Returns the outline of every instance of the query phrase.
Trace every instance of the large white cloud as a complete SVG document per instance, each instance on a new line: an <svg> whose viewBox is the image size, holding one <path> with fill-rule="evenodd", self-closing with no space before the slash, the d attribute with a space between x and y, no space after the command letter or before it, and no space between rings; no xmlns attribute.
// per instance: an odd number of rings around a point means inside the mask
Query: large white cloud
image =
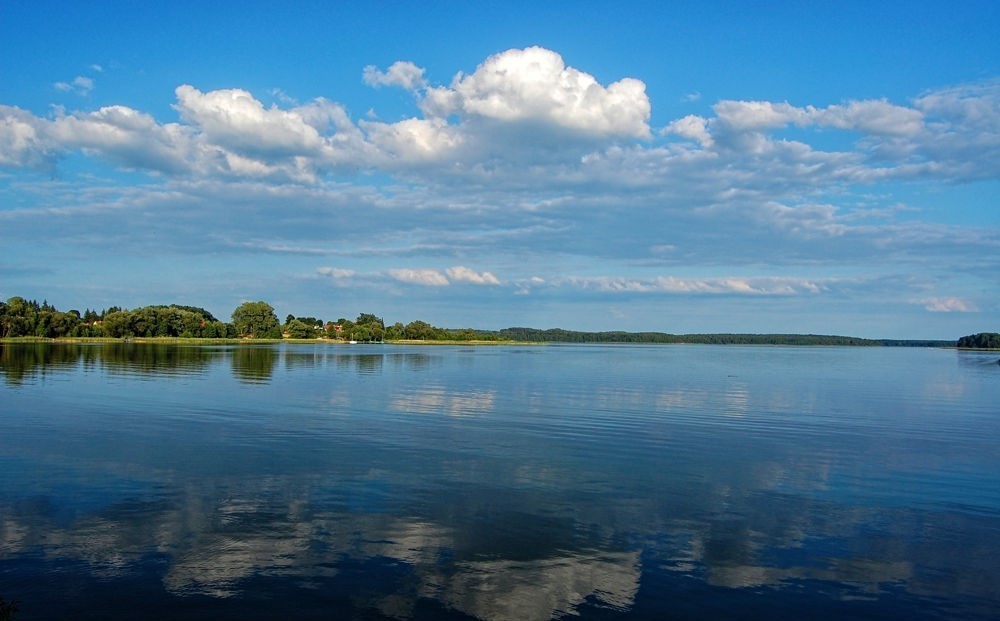
<svg viewBox="0 0 1000 621"><path fill-rule="evenodd" d="M925 93L906 106L880 99L854 101L822 107L765 101L719 101L708 116L689 115L666 124L659 144L632 140L649 136L650 103L643 83L628 77L604 87L586 72L567 66L557 52L534 47L505 51L487 59L470 74L457 74L450 86L427 88L422 67L400 60L384 72L369 66L364 73L369 84L401 86L416 91L425 115L394 122L352 121L343 105L321 98L304 105L266 106L245 89L227 89L203 92L188 84L176 88L179 122L165 123L140 110L120 105L43 117L15 107L0 106L0 166L48 167L64 153L79 152L109 160L120 166L176 176L239 178L323 184L331 173L356 170L405 175L408 181L453 186L456 181L504 189L606 187L658 191L663 198L703 206L739 201L816 203L802 198L820 189L855 183L872 184L895 179L937 178L952 182L1000 177L1000 82L978 83ZM855 145L835 151L821 149L823 132L849 131ZM789 126L803 129L793 141L780 133ZM524 203L543 204L547 197L534 197Z"/></svg>
<svg viewBox="0 0 1000 621"><path fill-rule="evenodd" d="M79 113L58 117L47 126L49 138L62 149L78 149L113 161L127 168L136 168L168 173L182 173L190 171L190 159L196 156L193 151L192 134L189 128L176 124L159 125L152 116L124 106L109 106L90 113Z"/></svg>
<svg viewBox="0 0 1000 621"><path fill-rule="evenodd" d="M45 121L26 111L16 107L0 105L0 165L12 167L38 167L44 165L50 159L49 154L50 147L45 136Z"/></svg>
<svg viewBox="0 0 1000 621"><path fill-rule="evenodd" d="M428 116L445 117L456 114L464 118L481 118L511 123L528 121L549 124L589 135L617 137L647 138L649 134L650 103L642 81L632 78L625 78L604 87L591 74L566 66L560 54L540 47L532 47L525 49L513 49L490 57L470 75L458 74L450 86L428 89L421 107Z"/></svg>
<svg viewBox="0 0 1000 621"><path fill-rule="evenodd" d="M282 110L276 107L266 108L248 92L240 89L225 89L204 93L189 85L182 85L176 89L177 102L175 106L182 118L201 132L209 142L239 153L279 155L316 155L323 144L323 139L315 126L307 122L303 115L294 110Z"/></svg>
<svg viewBox="0 0 1000 621"><path fill-rule="evenodd" d="M418 119L414 118L392 123L386 123L370 121L360 121L360 127L366 132L368 143L371 147L370 157L367 161L376 166L391 170L400 165L433 163L454 153L465 141L463 134L456 128L439 119Z"/></svg>

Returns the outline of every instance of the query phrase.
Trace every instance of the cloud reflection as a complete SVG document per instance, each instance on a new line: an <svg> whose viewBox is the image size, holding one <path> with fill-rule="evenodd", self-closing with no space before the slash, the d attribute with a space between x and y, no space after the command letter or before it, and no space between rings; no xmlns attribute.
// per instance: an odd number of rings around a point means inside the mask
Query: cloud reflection
<svg viewBox="0 0 1000 621"><path fill-rule="evenodd" d="M441 413L453 416L469 416L487 413L494 409L496 390L470 390L460 391L450 390L443 386L427 386L406 393L394 395L390 405L390 409L401 412L411 412L425 414L434 414Z"/></svg>

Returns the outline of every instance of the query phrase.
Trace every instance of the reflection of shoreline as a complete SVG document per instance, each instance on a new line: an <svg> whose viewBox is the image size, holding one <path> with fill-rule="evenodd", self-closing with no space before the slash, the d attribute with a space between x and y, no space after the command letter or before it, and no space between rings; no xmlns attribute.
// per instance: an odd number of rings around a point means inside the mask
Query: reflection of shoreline
<svg viewBox="0 0 1000 621"><path fill-rule="evenodd" d="M8 385L17 386L23 383L32 383L49 374L71 373L80 370L91 372L97 371L113 375L151 377L186 375L194 376L205 374L211 365L226 357L230 360L233 377L242 383L261 384L270 382L279 363L289 370L301 367L331 367L360 374L378 374L387 363L393 369L425 370L441 357L421 352L389 352L369 353L362 351L348 353L310 346L274 343L194 344L114 341L110 342L79 343L44 342L0 343L0 373Z"/></svg>
<svg viewBox="0 0 1000 621"><path fill-rule="evenodd" d="M66 373L82 370L87 372L98 371L111 375L137 376L148 377L182 375L198 375L204 373L211 364L222 356L222 349L207 347L191 347L161 344L141 344L120 342L83 344L67 343L28 343L0 343L0 371L9 385L18 385L27 381L34 381L51 373Z"/></svg>
<svg viewBox="0 0 1000 621"><path fill-rule="evenodd" d="M655 381L640 381L646 365L628 364L622 371L574 362L571 379L538 371L552 362L393 352L391 348L330 349L261 345L270 352L245 364L240 381L234 348L214 348L207 362L184 366L163 353L166 380L153 387L141 362L69 356L41 369L37 387L0 386L1 415L0 472L0 570L22 582L58 571L76 585L101 584L106 591L140 585L151 601L234 608L252 606L275 593L298 601L335 602L369 617L427 618L429 609L499 621L593 613L595 607L670 617L666 597L693 591L698 603L719 595L728 605L752 597L779 607L797 598L821 605L852 600L869 602L858 617L940 603L960 612L996 604L1000 578L993 570L997 525L992 414L992 384L953 382L936 367L921 381L877 396L894 396L892 415L882 415L883 402L857 402L825 383L777 381L772 384L727 375L698 383L698 372L673 381L684 367L656 368ZM36 600L47 586L0 595ZM963 411L934 406L940 400L964 398ZM947 433L977 442L947 442ZM75 596L97 598L81 586ZM190 382L187 372L212 379ZM264 391L244 383L274 384Z"/></svg>

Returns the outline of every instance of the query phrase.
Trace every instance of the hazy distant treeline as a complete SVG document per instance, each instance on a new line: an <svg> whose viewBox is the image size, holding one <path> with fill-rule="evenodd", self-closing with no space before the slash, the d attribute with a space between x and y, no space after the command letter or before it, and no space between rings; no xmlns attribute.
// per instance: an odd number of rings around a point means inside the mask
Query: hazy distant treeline
<svg viewBox="0 0 1000 621"><path fill-rule="evenodd" d="M872 346L908 346L931 347L954 346L954 341L928 340L901 340L867 339L843 336L800 334L734 334L730 333L708 334L673 334L657 332L627 332L621 331L585 332L556 329L539 330L531 328L516 327L499 330L500 335L511 340L531 342L602 343L638 343L782 345Z"/></svg>

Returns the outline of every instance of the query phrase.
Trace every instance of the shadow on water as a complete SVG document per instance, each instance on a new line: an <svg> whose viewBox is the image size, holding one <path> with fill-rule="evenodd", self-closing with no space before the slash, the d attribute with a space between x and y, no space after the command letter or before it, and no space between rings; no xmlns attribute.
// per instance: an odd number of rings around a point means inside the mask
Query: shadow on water
<svg viewBox="0 0 1000 621"><path fill-rule="evenodd" d="M1000 352L989 350L982 351L968 350L957 350L957 359L960 366L967 367L989 371L994 371L1000 374Z"/></svg>
<svg viewBox="0 0 1000 621"><path fill-rule="evenodd" d="M19 610L17 601L13 600L9 602L2 597L0 597L0 621L12 621Z"/></svg>

